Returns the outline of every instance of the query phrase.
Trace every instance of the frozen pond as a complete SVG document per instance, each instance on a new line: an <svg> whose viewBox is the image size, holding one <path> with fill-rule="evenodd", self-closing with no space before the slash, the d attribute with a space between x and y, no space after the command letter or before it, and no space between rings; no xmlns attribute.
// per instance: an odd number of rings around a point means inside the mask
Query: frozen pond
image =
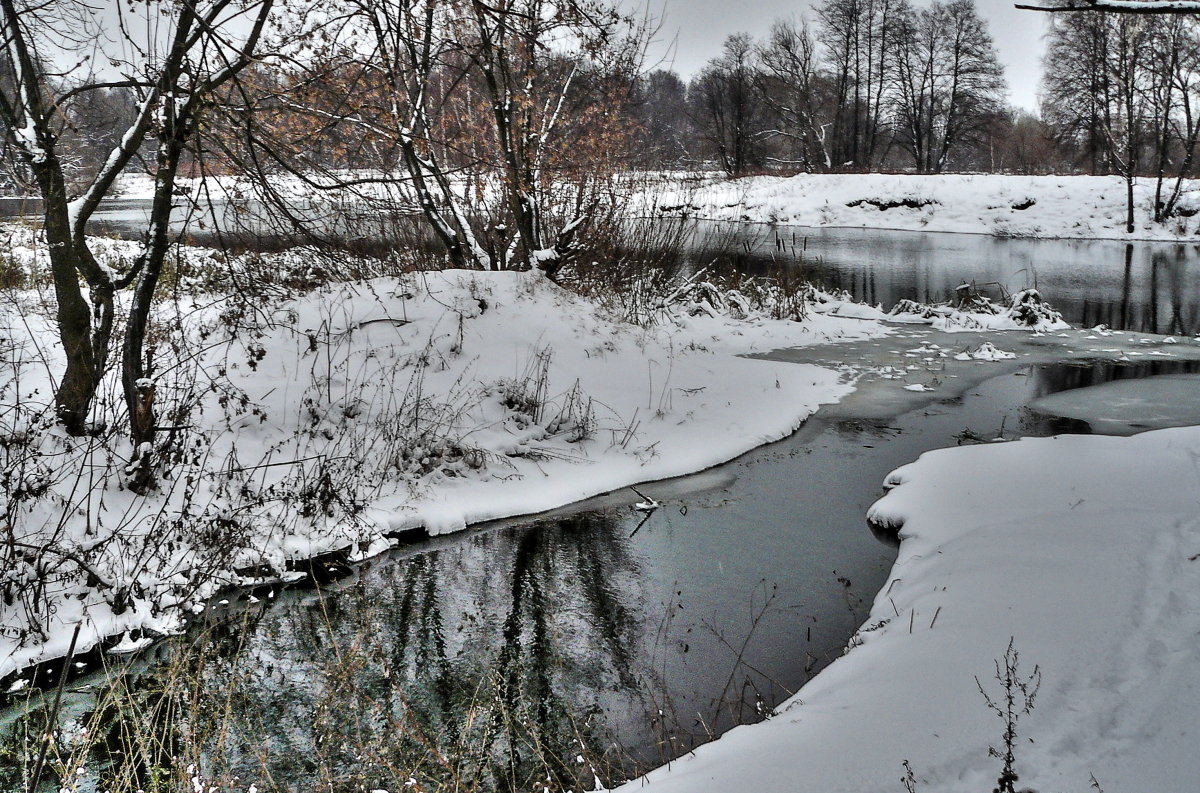
<svg viewBox="0 0 1200 793"><path fill-rule="evenodd" d="M998 361L959 360L986 340L978 334L941 334L921 327L900 327L893 338L773 354L782 360L838 362L862 386L842 403L822 409L795 436L702 474L638 488L664 505L648 514L632 506L643 497L628 489L537 518L506 521L401 548L319 588L243 595L214 605L188 636L160 645L137 663L134 688L151 697L190 643L213 655L198 670L202 697L228 704L231 729L221 755L243 780L270 776L281 786L315 787L317 761L353 766L350 749L376 736L400 757L433 773L428 752L448 754L464 742L479 748L516 778L525 779L550 755L562 788L590 785L593 768L606 782L663 762L739 722L756 719L839 654L864 617L895 556L889 538L873 536L864 518L887 472L932 448L1086 428L1077 422L1026 409L1041 398L1121 378L1196 376L1200 346L1127 333L991 334L986 338L1015 357ZM94 709L95 677L72 693L69 712L79 719ZM423 738L419 745L396 742L380 727L397 718ZM188 727L180 717L153 726L165 735Z"/></svg>

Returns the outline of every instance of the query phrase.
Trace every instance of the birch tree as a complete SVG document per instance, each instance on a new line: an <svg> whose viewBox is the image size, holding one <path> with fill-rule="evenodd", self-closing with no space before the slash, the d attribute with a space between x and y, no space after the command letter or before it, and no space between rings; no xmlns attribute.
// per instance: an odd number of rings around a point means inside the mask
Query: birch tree
<svg viewBox="0 0 1200 793"><path fill-rule="evenodd" d="M1185 178L1192 174L1200 131L1200 120L1197 116L1197 100L1200 96L1200 21L1192 17L1176 15L1158 19L1150 30L1150 98L1155 129L1155 192L1153 218L1155 222L1161 222L1175 215Z"/></svg>

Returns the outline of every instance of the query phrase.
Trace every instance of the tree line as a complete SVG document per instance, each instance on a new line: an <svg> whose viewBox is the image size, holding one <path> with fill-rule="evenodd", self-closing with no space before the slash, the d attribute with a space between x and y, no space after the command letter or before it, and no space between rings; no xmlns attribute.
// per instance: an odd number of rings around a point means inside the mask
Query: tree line
<svg viewBox="0 0 1200 793"><path fill-rule="evenodd" d="M687 87L688 116L694 128L692 145L733 174L781 166L811 171L907 168L922 174L956 169L996 167L996 146L1010 117L1005 106L1003 74L990 35L972 0L937 1L918 9L907 0L828 0L817 8L815 23L778 20L762 42L740 33L726 39L723 49Z"/></svg>
<svg viewBox="0 0 1200 793"><path fill-rule="evenodd" d="M1200 12L1181 13L1177 3L1122 4L1117 0L1080 6L1065 0L1052 8L1038 114L1007 106L1002 69L986 25L971 0L950 0L915 9L909 0L825 0L811 21L778 20L761 41L741 33L729 37L718 55L689 83L664 70L641 78L634 114L643 140L639 150L644 166L717 166L732 175L769 171L795 172L900 170L921 173L956 171L1115 174L1123 175L1130 195L1135 176L1155 178L1155 223L1193 209L1180 206L1183 179L1193 176L1200 125Z"/></svg>
<svg viewBox="0 0 1200 793"><path fill-rule="evenodd" d="M1045 63L1043 102L1045 123L1072 156L1070 165L1091 174L1119 174L1125 178L1127 197L1127 228L1132 231L1134 222L1132 197L1134 178L1140 175L1154 177L1155 195L1153 219L1157 223L1176 215L1195 214L1196 208L1181 205L1184 179L1194 175L1197 141L1200 134L1200 21L1196 15L1114 14L1074 12L1054 14Z"/></svg>

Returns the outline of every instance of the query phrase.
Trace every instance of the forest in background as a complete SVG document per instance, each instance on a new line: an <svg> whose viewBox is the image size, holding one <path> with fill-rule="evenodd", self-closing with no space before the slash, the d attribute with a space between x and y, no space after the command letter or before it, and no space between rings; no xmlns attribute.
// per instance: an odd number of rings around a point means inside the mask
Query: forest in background
<svg viewBox="0 0 1200 793"><path fill-rule="evenodd" d="M1200 64L1200 28L1192 17L1075 12L1052 15L1038 114L1008 105L1003 72L986 25L972 0L951 0L917 8L908 0L825 0L808 19L779 19L762 39L735 32L690 82L669 69L644 67L644 45L671 20L624 19L624 42L586 41L587 58L547 40L537 61L545 100L555 97L563 144L577 170L594 169L597 160L643 169L720 169L733 176L767 172L886 171L1191 175L1198 128L1195 105ZM489 127L489 89L478 59L452 35L434 44L425 62L404 61L402 31L379 29L381 38L365 47L309 25L310 47L283 60L260 58L225 102L242 107L249 101L272 116L258 127L301 133L309 168L383 169L403 159L401 135L379 120L387 114L391 95L426 71L427 140L448 164L462 169L499 143ZM139 87L116 85L74 92L64 110L59 148L75 182L92 177L138 114ZM207 131L223 141L207 151L210 169L225 173L247 164L225 149L246 133L228 119ZM20 195L33 181L28 168L7 145L0 189ZM564 27L566 36L613 35L616 13L601 21L597 6ZM360 15L396 15L386 2L348 3ZM56 79L67 94L90 81L75 70ZM425 4L396 4L417 27ZM288 150L294 139L273 141L279 154ZM1174 204L1170 190L1161 203L1168 217ZM255 166L278 171L285 163L264 162ZM547 28L538 37L563 35Z"/></svg>

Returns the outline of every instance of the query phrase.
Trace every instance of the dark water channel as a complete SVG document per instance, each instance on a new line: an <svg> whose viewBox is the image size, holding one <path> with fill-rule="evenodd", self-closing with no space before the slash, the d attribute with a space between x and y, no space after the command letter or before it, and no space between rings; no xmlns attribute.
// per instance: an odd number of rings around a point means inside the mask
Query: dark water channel
<svg viewBox="0 0 1200 793"><path fill-rule="evenodd" d="M940 377L938 394L914 394L868 373L860 389L838 405L825 407L794 436L702 474L638 488L664 505L647 515L632 506L641 497L628 489L537 518L503 521L397 550L322 588L245 595L215 605L189 635L163 644L136 661L128 686L149 700L181 668L198 681L190 696L223 714L226 726L206 761L268 789L316 790L330 767L372 790L411 773L418 778L480 782L486 787L525 789L549 773L556 779L549 789L589 789L595 774L608 783L660 764L738 723L756 720L838 655L866 615L894 560L893 538L874 535L863 518L887 472L928 450L965 442L1088 430L1082 423L1039 416L1022 407L1037 397L1117 379L1200 371L1197 361L1101 362L1085 351L1068 362L1058 346L1041 353L1034 347L1019 360L994 363L922 361L914 378ZM905 328L896 339L782 354L782 360L843 360L864 369L912 360L908 348L937 343L948 349L980 340ZM67 717L81 720L94 709L103 678L84 679L68 696ZM152 727L164 735L193 731L200 718L181 709ZM1001 335L996 343L1011 350L1016 337ZM117 727L130 711L114 708ZM454 766L464 750L473 760Z"/></svg>

